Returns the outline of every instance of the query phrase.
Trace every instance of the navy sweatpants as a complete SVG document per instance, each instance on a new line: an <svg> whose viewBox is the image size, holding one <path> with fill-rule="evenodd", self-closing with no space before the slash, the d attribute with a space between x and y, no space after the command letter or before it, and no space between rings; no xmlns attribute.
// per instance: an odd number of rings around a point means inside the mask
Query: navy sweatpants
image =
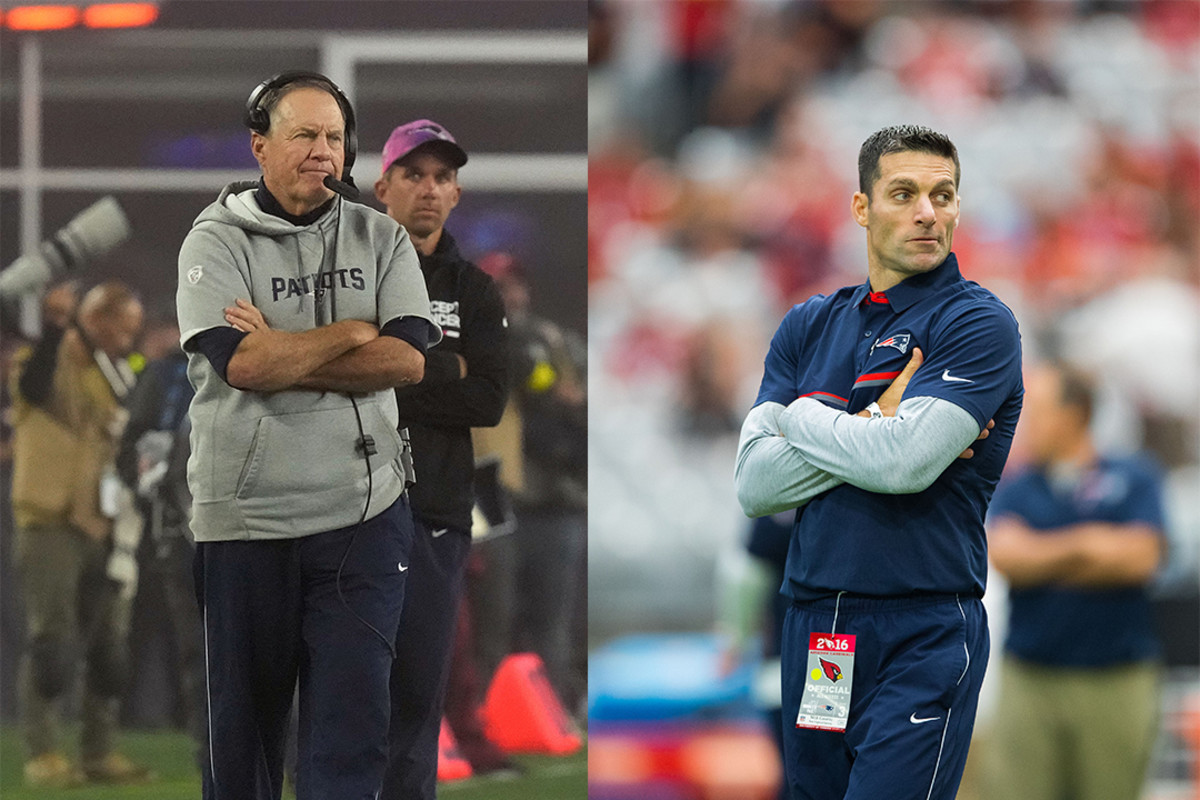
<svg viewBox="0 0 1200 800"><path fill-rule="evenodd" d="M389 735L390 759L379 800L432 800L436 795L438 744L451 653L457 625L459 603L471 540L468 531L444 529L437 535L417 517L405 603L396 642L397 656L391 670L391 719Z"/></svg>
<svg viewBox="0 0 1200 800"><path fill-rule="evenodd" d="M965 763L990 644L983 602L973 597L946 595L917 598L843 598L793 604L785 617L782 656L785 769L793 800L954 800ZM795 728L804 685L810 632L832 632L836 607L836 633L856 635L850 715L845 733Z"/></svg>
<svg viewBox="0 0 1200 800"><path fill-rule="evenodd" d="M281 797L284 751L293 692L299 678L299 753L297 775L297 800L375 800L386 764L386 739L389 715L388 680L392 657L389 647L400 621L413 529L408 501L404 496L385 511L360 525L300 538L283 540L201 542L196 549L195 576L204 622L210 757L203 774L203 800L277 800Z"/></svg>

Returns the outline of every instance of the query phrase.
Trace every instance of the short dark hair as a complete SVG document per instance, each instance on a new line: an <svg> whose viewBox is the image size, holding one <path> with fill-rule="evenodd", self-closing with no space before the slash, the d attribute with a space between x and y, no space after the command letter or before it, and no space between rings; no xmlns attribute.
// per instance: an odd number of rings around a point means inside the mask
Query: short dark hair
<svg viewBox="0 0 1200 800"><path fill-rule="evenodd" d="M893 153L909 151L922 152L944 157L953 161L955 168L955 188L959 185L961 170L956 147L947 136L924 126L908 125L889 126L872 134L862 145L858 158L859 190L870 198L871 189L880 176L879 162L882 156Z"/></svg>
<svg viewBox="0 0 1200 800"><path fill-rule="evenodd" d="M1047 365L1058 375L1060 387L1059 402L1062 406L1072 407L1079 411L1085 424L1090 423L1094 412L1096 389L1095 381L1088 373L1062 361L1052 361Z"/></svg>

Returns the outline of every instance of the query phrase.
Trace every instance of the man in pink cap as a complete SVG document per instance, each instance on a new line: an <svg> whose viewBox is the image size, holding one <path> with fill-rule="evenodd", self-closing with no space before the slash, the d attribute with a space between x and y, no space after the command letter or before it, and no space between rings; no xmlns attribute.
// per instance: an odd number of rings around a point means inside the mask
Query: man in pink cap
<svg viewBox="0 0 1200 800"><path fill-rule="evenodd" d="M443 224L462 196L456 173L468 156L445 127L429 120L419 120L395 128L383 148L383 174L375 184L375 193L390 217L406 228L419 256L434 319L444 332L440 344L428 351L423 382L396 391L401 428L408 427L418 481L409 491L417 530L410 557L406 596L391 677L390 757L380 800L433 800L436 795L438 743L450 658L465 568L471 541L474 459L470 428L496 426L502 415L508 391L508 339L503 300L491 277L463 257Z"/></svg>
<svg viewBox="0 0 1200 800"><path fill-rule="evenodd" d="M429 257L437 248L447 216L460 200L461 188L457 182L457 172L469 159L449 131L431 120L416 120L394 129L383 148L383 174L375 185L376 195L387 208L387 213L407 229L419 253Z"/></svg>

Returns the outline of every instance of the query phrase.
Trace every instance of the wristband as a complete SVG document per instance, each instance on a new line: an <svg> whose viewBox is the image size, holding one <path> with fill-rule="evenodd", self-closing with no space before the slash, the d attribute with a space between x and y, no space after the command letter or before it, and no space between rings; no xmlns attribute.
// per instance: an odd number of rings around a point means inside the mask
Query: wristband
<svg viewBox="0 0 1200 800"><path fill-rule="evenodd" d="M880 419L884 417L884 415L877 402L872 402L865 408L870 414L870 419Z"/></svg>

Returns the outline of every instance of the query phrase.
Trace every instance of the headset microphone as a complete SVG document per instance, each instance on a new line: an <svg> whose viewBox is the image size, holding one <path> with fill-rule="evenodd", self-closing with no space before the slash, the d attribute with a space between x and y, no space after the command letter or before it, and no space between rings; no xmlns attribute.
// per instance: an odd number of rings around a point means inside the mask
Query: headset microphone
<svg viewBox="0 0 1200 800"><path fill-rule="evenodd" d="M351 182L339 180L331 175L326 175L323 182L326 187L348 200L353 201L359 199L360 193L356 186Z"/></svg>

